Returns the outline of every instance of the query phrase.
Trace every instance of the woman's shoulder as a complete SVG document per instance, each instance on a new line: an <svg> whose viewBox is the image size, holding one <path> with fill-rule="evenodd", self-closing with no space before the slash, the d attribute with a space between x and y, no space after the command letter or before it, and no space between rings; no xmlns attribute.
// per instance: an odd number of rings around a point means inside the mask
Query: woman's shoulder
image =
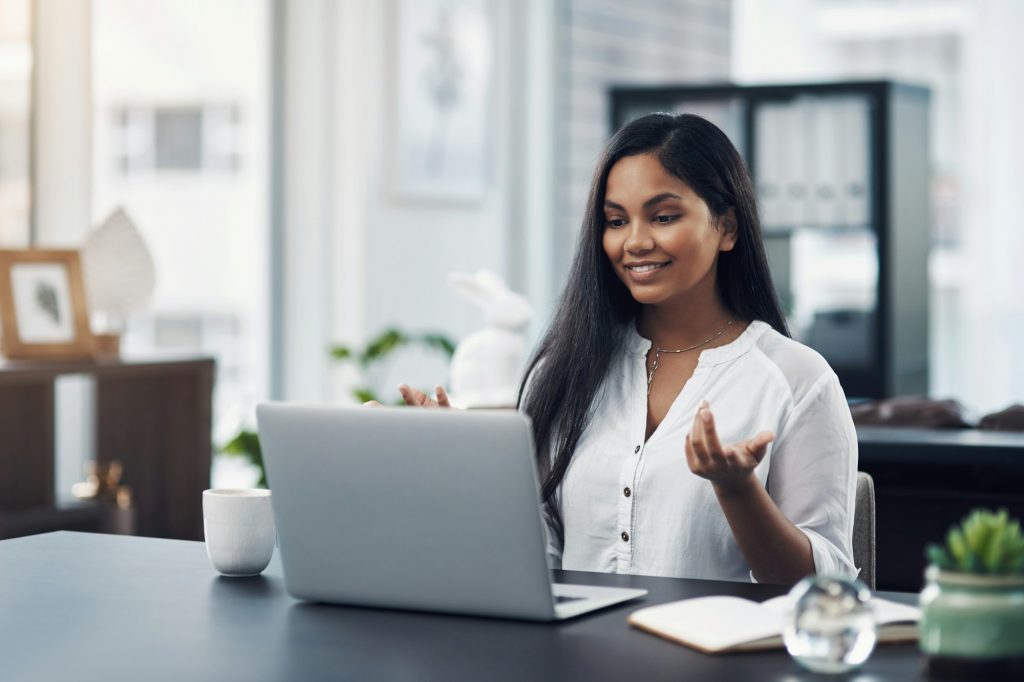
<svg viewBox="0 0 1024 682"><path fill-rule="evenodd" d="M836 380L836 375L824 357L814 349L780 333L765 323L760 323L768 327L757 339L756 346L761 356L777 370L778 374L788 385L795 402L799 402L811 391L824 382Z"/></svg>

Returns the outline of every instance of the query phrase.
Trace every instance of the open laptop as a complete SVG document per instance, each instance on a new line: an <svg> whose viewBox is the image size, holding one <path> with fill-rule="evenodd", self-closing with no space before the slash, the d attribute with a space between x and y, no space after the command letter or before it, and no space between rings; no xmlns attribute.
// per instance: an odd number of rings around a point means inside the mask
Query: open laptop
<svg viewBox="0 0 1024 682"><path fill-rule="evenodd" d="M401 408L339 408L270 403L256 408L260 442L270 486L287 591L296 598L314 601L545 621L560 620L642 596L646 590L550 583L529 420L515 411L473 411Z"/></svg>

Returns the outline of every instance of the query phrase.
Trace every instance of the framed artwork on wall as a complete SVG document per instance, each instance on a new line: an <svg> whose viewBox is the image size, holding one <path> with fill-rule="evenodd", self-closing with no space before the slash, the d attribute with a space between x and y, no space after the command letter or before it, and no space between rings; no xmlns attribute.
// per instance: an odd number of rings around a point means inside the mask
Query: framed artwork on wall
<svg viewBox="0 0 1024 682"><path fill-rule="evenodd" d="M394 111L395 137L393 165L395 190L399 200L476 203L482 200L488 184L490 140L494 132L489 129L493 43L489 0L397 0L396 62Z"/></svg>
<svg viewBox="0 0 1024 682"><path fill-rule="evenodd" d="M2 326L2 341L0 345L4 356L12 359L31 358L78 358L91 356L93 351L82 273L78 252L73 250L0 250L0 322Z"/></svg>

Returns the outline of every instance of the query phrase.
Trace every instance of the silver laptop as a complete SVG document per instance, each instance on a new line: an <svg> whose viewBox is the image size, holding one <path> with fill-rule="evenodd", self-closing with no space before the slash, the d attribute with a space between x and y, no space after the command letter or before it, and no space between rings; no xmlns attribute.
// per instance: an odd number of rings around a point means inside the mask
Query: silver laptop
<svg viewBox="0 0 1024 682"><path fill-rule="evenodd" d="M645 595L645 590L550 583L529 420L515 411L472 411L400 408L344 408L265 403L257 408L258 429L272 498L287 591L298 599L358 605L547 621L564 619Z"/></svg>

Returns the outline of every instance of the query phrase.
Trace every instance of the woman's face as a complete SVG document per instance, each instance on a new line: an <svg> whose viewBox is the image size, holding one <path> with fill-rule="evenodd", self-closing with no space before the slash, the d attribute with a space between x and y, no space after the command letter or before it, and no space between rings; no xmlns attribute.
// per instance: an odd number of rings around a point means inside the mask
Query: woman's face
<svg viewBox="0 0 1024 682"><path fill-rule="evenodd" d="M651 305L715 295L715 278L718 252L732 250L737 239L730 215L717 228L707 205L689 186L665 170L655 155L644 154L622 158L613 165L607 179L604 208L603 248L617 275L638 302Z"/></svg>

